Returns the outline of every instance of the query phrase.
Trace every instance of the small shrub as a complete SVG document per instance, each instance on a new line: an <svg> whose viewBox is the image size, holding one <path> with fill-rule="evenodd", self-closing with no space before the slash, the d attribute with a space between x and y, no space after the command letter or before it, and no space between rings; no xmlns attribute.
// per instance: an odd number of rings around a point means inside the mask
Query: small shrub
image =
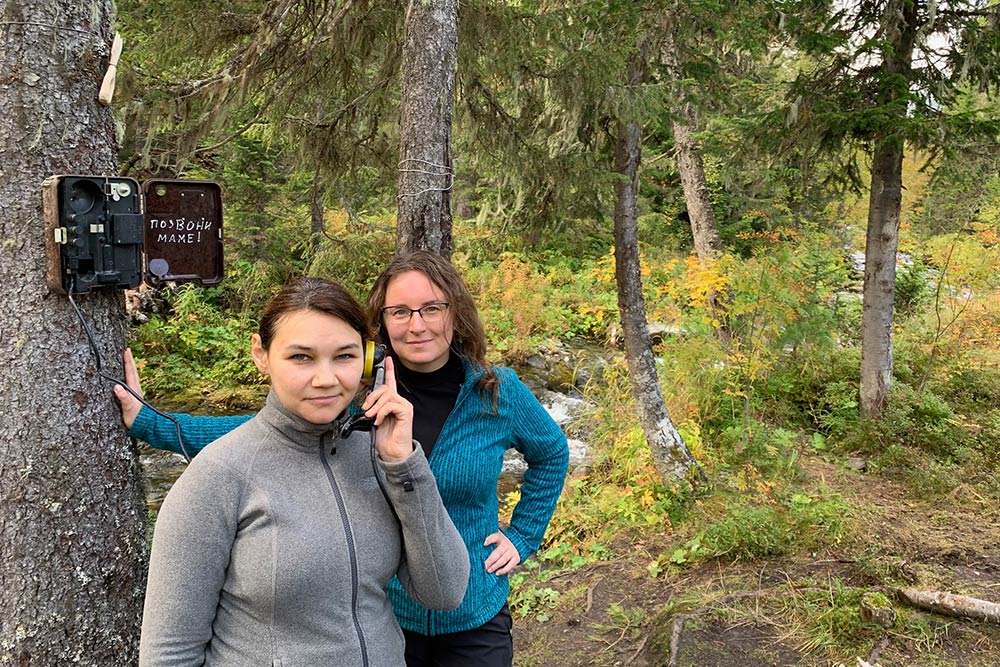
<svg viewBox="0 0 1000 667"><path fill-rule="evenodd" d="M699 536L682 547L683 562L721 557L731 560L752 560L777 556L801 550L814 550L826 544L837 543L851 531L846 521L854 514L849 504L838 496L816 497L802 493L794 493L773 503L757 503L745 500L729 507L726 516L705 528ZM677 563L678 552L674 552L672 560Z"/></svg>
<svg viewBox="0 0 1000 667"><path fill-rule="evenodd" d="M901 447L898 465L892 463L883 466L908 468L906 450L918 450L943 461L953 458L961 449L969 445L970 435L964 425L944 399L929 391L918 392L904 382L896 382L888 404L879 420L859 420L857 428L843 436L841 445L848 450L864 452L878 457L883 462L893 457L889 453Z"/></svg>
<svg viewBox="0 0 1000 667"><path fill-rule="evenodd" d="M772 506L750 506L737 506L729 516L705 529L701 541L702 545L701 556L706 557L725 557L732 560L752 560L784 554L789 550L792 539L787 518L779 508Z"/></svg>
<svg viewBox="0 0 1000 667"><path fill-rule="evenodd" d="M912 315L925 304L933 288L928 267L918 258L908 265L897 271L895 283L895 295L894 306L896 311L904 316Z"/></svg>
<svg viewBox="0 0 1000 667"><path fill-rule="evenodd" d="M859 399L857 382L843 381L829 383L817 398L814 414L818 427L825 433L837 438L841 438L857 428L859 417Z"/></svg>
<svg viewBox="0 0 1000 667"><path fill-rule="evenodd" d="M519 617L534 616L535 620L542 622L549 620L552 611L558 603L560 598L560 593L554 589L539 585L532 573L532 569L537 569L537 565L532 561L528 561L523 569L516 571L510 575L510 594L508 601L512 614Z"/></svg>
<svg viewBox="0 0 1000 667"><path fill-rule="evenodd" d="M987 412L980 419L979 431L974 436L975 446L983 455L990 466L1000 466L1000 407Z"/></svg>

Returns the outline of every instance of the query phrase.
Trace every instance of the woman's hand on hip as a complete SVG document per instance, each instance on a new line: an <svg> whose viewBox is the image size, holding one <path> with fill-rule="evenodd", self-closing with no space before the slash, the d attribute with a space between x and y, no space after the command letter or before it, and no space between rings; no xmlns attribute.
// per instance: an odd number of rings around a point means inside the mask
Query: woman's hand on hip
<svg viewBox="0 0 1000 667"><path fill-rule="evenodd" d="M513 571L520 562L520 555L516 548L506 535L499 531L489 535L484 542L484 546L497 545L485 561L485 565L488 572L498 575L505 575Z"/></svg>

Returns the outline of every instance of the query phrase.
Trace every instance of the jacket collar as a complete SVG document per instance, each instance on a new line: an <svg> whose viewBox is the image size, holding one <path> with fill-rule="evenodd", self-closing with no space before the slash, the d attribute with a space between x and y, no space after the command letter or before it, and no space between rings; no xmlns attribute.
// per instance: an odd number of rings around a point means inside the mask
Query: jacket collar
<svg viewBox="0 0 1000 667"><path fill-rule="evenodd" d="M257 416L262 422L279 433L284 441L289 447L302 451L313 451L321 445L326 445L339 438L339 430L342 423L347 417L347 410L332 422L324 424L314 424L293 413L283 405L272 389L268 394L264 407L259 412Z"/></svg>

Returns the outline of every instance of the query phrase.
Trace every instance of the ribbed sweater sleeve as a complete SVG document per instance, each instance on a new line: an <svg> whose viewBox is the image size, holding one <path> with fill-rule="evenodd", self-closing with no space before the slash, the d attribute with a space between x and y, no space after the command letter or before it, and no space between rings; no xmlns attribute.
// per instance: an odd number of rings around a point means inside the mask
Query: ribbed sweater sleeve
<svg viewBox="0 0 1000 667"><path fill-rule="evenodd" d="M180 413L170 413L178 421L185 452L192 458L209 444L252 418L252 415L223 416L196 416ZM155 448L183 454L177 438L177 428L171 420L158 414L144 405L137 416L129 432L130 436L146 442Z"/></svg>
<svg viewBox="0 0 1000 667"><path fill-rule="evenodd" d="M512 370L504 376L504 392L509 392L512 403L513 414L517 415L514 446L523 455L528 467L524 475L520 499L513 511L510 525L504 532L518 550L522 562L533 554L539 547L562 490L568 466L568 444L564 433L535 397L527 386L517 378Z"/></svg>

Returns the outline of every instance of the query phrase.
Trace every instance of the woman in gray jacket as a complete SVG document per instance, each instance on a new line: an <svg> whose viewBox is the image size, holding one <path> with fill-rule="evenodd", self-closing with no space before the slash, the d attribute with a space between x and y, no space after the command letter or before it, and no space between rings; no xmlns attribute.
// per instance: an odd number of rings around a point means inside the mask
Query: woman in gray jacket
<svg viewBox="0 0 1000 667"><path fill-rule="evenodd" d="M364 308L339 284L308 277L288 286L271 301L251 342L255 364L272 382L265 406L255 417L201 452L176 482L162 505L155 527L140 646L140 666L396 667L404 663L404 641L384 589L395 574L413 598L428 608L452 609L462 601L470 568L464 544L445 511L421 447L412 440L412 406L398 395L391 357L385 361L385 383L368 395L359 409L376 425L374 443L367 432L341 433L361 381L367 328Z"/></svg>

